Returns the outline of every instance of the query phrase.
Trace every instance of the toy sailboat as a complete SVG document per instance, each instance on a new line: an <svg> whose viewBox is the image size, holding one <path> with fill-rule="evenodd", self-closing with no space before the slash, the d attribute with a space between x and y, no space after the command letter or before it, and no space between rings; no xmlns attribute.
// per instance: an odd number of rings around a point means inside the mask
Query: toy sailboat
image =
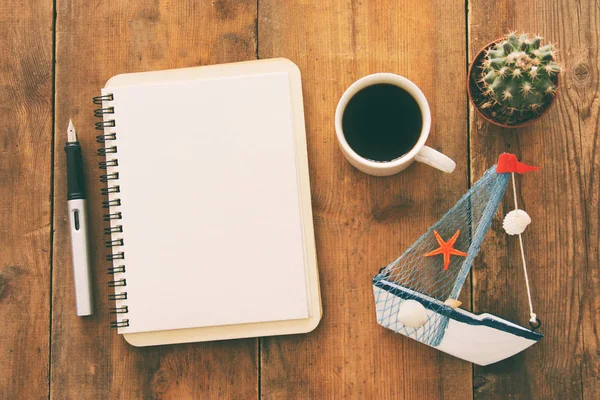
<svg viewBox="0 0 600 400"><path fill-rule="evenodd" d="M533 310L521 235L531 220L525 211L518 210L514 174L539 169L517 161L516 155L505 153L499 157L498 164L486 171L483 176L457 203L454 207L435 224L396 260L381 270L373 279L378 324L457 357L481 365L486 365L503 360L529 347L544 337L535 331L541 324ZM490 314L474 314L459 308L458 296L505 192L512 175L515 209L506 215L503 225L509 235L518 235L528 294L531 318L531 330Z"/></svg>

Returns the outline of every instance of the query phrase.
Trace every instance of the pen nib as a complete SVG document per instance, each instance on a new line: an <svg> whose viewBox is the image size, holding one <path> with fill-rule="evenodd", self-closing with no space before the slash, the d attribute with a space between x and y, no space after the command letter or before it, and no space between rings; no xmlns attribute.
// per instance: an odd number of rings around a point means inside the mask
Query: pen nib
<svg viewBox="0 0 600 400"><path fill-rule="evenodd" d="M67 133L67 141L70 142L77 142L77 135L75 129L71 120L69 120L69 123Z"/></svg>

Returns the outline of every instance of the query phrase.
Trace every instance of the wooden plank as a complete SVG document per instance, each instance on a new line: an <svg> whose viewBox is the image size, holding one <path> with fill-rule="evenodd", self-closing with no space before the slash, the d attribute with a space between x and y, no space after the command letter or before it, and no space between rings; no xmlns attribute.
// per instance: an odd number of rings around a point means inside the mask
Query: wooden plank
<svg viewBox="0 0 600 400"><path fill-rule="evenodd" d="M500 129L487 124L471 111L471 129L472 181L476 180L486 168L493 165L499 153L508 150L526 162L543 166L543 170L517 178L519 204L529 213L533 222L525 233L524 240L535 311L543 322L541 331L546 337L530 349L506 361L484 368L477 367L474 374L475 398L484 399L529 398L598 398L597 394L587 396L597 390L598 368L598 322L593 320L598 308L597 233L594 250L586 255L586 238L592 229L597 230L597 219L586 227L586 217L597 216L597 192L590 185L598 160L594 159L598 124L597 90L598 84L597 71L598 53L590 50L597 46L597 6L590 1L579 2L577 6L569 0L552 1L539 0L526 3L471 0L469 17L469 49L472 56L483 46L511 29L542 34L561 48L559 62L565 67L558 102L542 120L530 127L513 130ZM504 204L482 249L473 277L473 301L475 311L486 311L527 326L529 317L526 293L517 240L506 235L500 226L503 215L514 208L512 195L507 193ZM589 71L578 77L578 71Z"/></svg>
<svg viewBox="0 0 600 400"><path fill-rule="evenodd" d="M432 224L442 216L467 189L467 136L465 86L465 2L435 2L430 0L399 2L318 1L282 2L271 0L261 0L259 4L259 58L288 56L302 71L314 215L324 312L323 320L315 332L306 335L261 339L261 391L264 398L360 398L465 399L471 397L471 365L380 327L376 322L371 281L378 270L398 256ZM364 75L377 72L392 72L406 76L421 87L431 104L434 124L428 144L445 152L458 162L456 173L447 176L424 165L416 165L397 176L382 178L370 177L353 169L338 150L334 130L334 112L339 97L352 82ZM462 301L470 305L468 288Z"/></svg>
<svg viewBox="0 0 600 400"><path fill-rule="evenodd" d="M582 330L583 352L582 379L583 399L590 400L600 398L600 241L600 193L598 189L598 182L600 178L600 106L600 91L600 55L598 51L600 26L600 9L597 2L586 1L578 3L578 8L570 7L565 18L578 23L573 27L577 33L563 48L563 53L570 57L566 64L568 80L570 84L569 98L577 111L578 132L581 142L582 153L579 168L584 210L583 228L584 232L583 243L577 243L586 249L587 262L580 265L580 295L582 304Z"/></svg>
<svg viewBox="0 0 600 400"><path fill-rule="evenodd" d="M48 383L50 291L52 160L52 87L53 83L52 60L52 38L53 10L52 1L9 2L0 6L0 55L0 165L0 237L2 244L0 255L0 314L2 321L0 334L0 397L38 399L48 397Z"/></svg>
<svg viewBox="0 0 600 400"><path fill-rule="evenodd" d="M92 99L111 76L120 73L193 66L256 59L256 1L193 1L83 2L75 4L69 1L59 0L57 4L57 43L56 164L55 171L56 195L54 263L51 395L54 399L72 398L167 399L198 398L257 398L257 340L253 339L217 343L139 348L131 347L109 327L106 268L101 201L99 189L94 123ZM65 201L65 163L63 155L65 132L69 118L73 120L82 142L88 186L93 264L95 275L96 312L93 317L79 318L75 316ZM156 195L164 197L167 204L169 196L158 188Z"/></svg>

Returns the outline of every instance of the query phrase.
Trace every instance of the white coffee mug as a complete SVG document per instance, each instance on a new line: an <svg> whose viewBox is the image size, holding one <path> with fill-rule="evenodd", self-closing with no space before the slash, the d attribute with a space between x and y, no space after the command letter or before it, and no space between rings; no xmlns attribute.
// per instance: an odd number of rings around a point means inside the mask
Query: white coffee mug
<svg viewBox="0 0 600 400"><path fill-rule="evenodd" d="M427 139L429 135L431 124L431 112L427 101L423 93L413 82L399 75L388 73L378 73L363 77L352 84L342 96L337 106L335 117L335 126L337 139L343 154L352 165L364 173L377 176L386 176L395 174L407 168L415 161L424 163L447 173L453 172L456 166L455 162L445 155L425 145ZM343 116L347 105L351 98L364 88L376 84L392 84L405 90L416 100L422 115L422 128L419 139L412 149L407 153L394 160L381 162L367 159L356 153L347 142L342 125Z"/></svg>

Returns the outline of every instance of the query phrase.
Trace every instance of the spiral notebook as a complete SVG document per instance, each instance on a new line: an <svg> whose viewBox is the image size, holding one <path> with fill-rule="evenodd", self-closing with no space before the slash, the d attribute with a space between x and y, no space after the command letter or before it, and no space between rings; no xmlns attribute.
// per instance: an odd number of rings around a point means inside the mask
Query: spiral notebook
<svg viewBox="0 0 600 400"><path fill-rule="evenodd" d="M111 324L131 344L139 346L308 332L316 327L322 316L312 218L300 76L298 68L288 59L269 60L163 71L118 75L110 79L94 102L102 106L94 113L103 120L98 122L101 161L105 215L109 266L113 320Z"/></svg>

